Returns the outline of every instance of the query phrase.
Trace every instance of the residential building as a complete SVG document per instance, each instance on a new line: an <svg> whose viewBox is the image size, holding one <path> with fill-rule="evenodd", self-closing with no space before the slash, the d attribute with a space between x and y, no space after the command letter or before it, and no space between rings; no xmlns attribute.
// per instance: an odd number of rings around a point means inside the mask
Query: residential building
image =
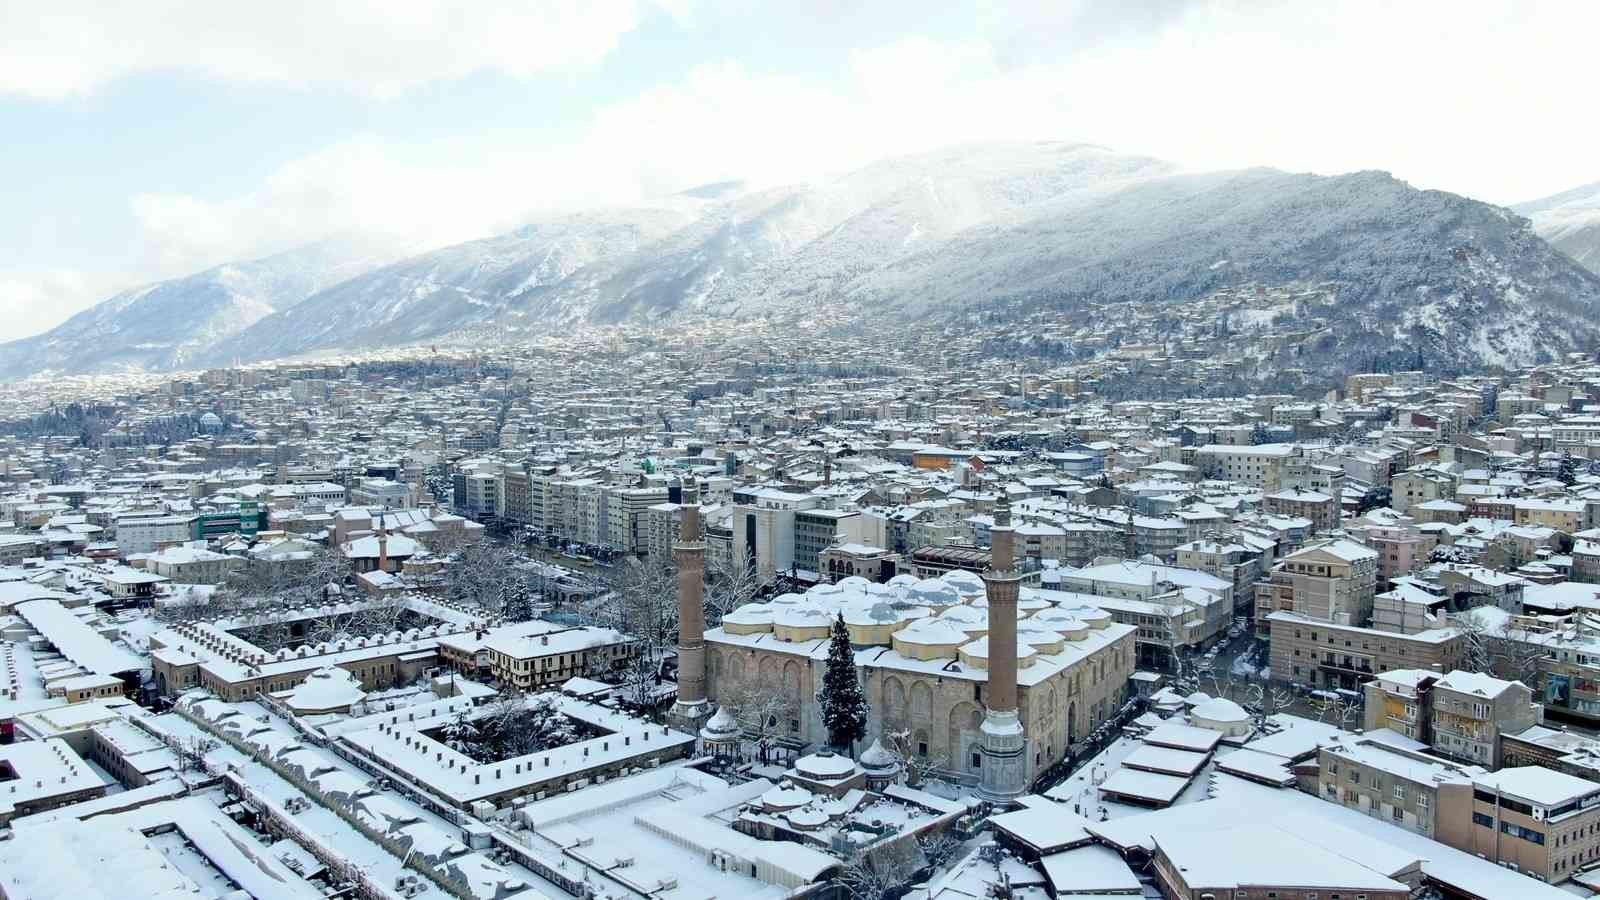
<svg viewBox="0 0 1600 900"><path fill-rule="evenodd" d="M1348 540L1341 539L1306 547L1287 556L1275 566L1269 579L1257 586L1257 625L1275 611L1289 610L1312 619L1344 625L1362 626L1371 620L1377 573L1377 552Z"/></svg>

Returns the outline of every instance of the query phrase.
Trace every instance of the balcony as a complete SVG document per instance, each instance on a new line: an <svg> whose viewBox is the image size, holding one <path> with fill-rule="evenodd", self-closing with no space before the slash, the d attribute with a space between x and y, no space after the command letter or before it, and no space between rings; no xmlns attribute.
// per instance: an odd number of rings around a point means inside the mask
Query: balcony
<svg viewBox="0 0 1600 900"><path fill-rule="evenodd" d="M1376 674L1369 661L1363 660L1353 660L1348 664L1340 660L1323 659L1319 661L1318 668L1324 671L1360 675L1375 678Z"/></svg>

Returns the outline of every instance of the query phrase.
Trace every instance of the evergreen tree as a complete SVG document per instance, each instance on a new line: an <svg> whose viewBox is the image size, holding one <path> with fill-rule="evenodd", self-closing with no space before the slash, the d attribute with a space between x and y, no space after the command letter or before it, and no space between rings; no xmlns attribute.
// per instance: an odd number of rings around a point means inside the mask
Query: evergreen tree
<svg viewBox="0 0 1600 900"><path fill-rule="evenodd" d="M822 689L818 696L823 722L829 734L830 744L843 752L848 752L855 741L864 736L868 714L868 708L858 675L847 629L841 612L832 627L829 651Z"/></svg>
<svg viewBox="0 0 1600 900"><path fill-rule="evenodd" d="M1564 452L1558 461L1557 478L1563 485L1572 486L1577 480L1578 467L1576 459L1568 452Z"/></svg>

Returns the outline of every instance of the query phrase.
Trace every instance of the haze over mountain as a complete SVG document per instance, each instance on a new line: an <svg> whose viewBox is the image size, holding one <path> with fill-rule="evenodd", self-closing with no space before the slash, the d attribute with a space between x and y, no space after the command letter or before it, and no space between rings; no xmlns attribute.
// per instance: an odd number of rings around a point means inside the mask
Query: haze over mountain
<svg viewBox="0 0 1600 900"><path fill-rule="evenodd" d="M1527 220L1505 209L1451 194L1417 190L1379 171L1328 177L1261 169L1181 175L1172 164L1082 144L1008 143L968 146L883 161L816 182L757 189L737 181L710 185L636 208L591 210L538 220L512 232L400 260L335 280L294 266L266 287L232 288L223 268L118 296L41 337L0 347L0 375L15 376L45 368L87 371L208 365L431 341L467 331L496 338L550 332L581 322L662 321L686 312L749 315L833 305L870 313L886 325L946 321L974 310L1011 317L1043 306L1072 310L1119 303L1179 304L1232 285L1328 284L1339 301L1325 312L1339 323L1317 346L1329 366L1358 367L1388 345L1419 350L1427 360L1458 366L1531 363L1585 345L1600 329L1600 279L1540 239ZM125 336L114 343L68 338L114 326ZM1529 212L1548 220L1561 205Z"/></svg>
<svg viewBox="0 0 1600 900"><path fill-rule="evenodd" d="M45 333L0 345L0 378L15 378L44 373L90 373L167 370L194 366L200 352L213 352L222 340L279 310L290 308L321 289L356 276L391 259L393 254L362 240L338 237L259 259L226 264L187 276L126 290L78 314Z"/></svg>
<svg viewBox="0 0 1600 900"><path fill-rule="evenodd" d="M1531 219L1538 234L1553 245L1592 271L1600 272L1600 182L1595 182L1538 200L1516 205L1512 209Z"/></svg>

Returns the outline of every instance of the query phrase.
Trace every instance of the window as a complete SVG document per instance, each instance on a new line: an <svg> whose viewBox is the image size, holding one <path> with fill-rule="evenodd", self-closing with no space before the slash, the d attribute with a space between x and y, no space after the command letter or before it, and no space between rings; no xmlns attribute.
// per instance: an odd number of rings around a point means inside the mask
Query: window
<svg viewBox="0 0 1600 900"><path fill-rule="evenodd" d="M977 752L973 752L971 755L971 767L975 769L977 768L981 768L981 755Z"/></svg>
<svg viewBox="0 0 1600 900"><path fill-rule="evenodd" d="M1393 792L1395 800L1404 800L1406 796L1406 791L1404 786L1398 783L1393 786Z"/></svg>
<svg viewBox="0 0 1600 900"><path fill-rule="evenodd" d="M1490 816L1475 811L1472 815L1472 821L1477 825L1490 828L1494 827L1494 820Z"/></svg>

